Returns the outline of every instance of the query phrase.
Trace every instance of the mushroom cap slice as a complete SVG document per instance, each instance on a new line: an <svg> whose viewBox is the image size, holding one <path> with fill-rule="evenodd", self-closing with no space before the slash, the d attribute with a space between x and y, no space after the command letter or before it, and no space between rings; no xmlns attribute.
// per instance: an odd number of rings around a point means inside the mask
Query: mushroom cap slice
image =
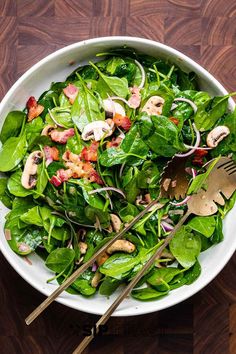
<svg viewBox="0 0 236 354"><path fill-rule="evenodd" d="M112 135L113 131L111 127L108 123L104 121L99 120L90 123L85 126L84 128L81 136L83 140L87 141L88 140L94 139L95 141L99 141L104 137L106 137Z"/></svg>
<svg viewBox="0 0 236 354"><path fill-rule="evenodd" d="M165 101L162 97L158 96L153 96L151 97L150 97L142 109L142 112L146 112L149 115L161 115L162 113L163 106L165 102Z"/></svg>
<svg viewBox="0 0 236 354"><path fill-rule="evenodd" d="M24 188L28 189L32 189L36 185L37 181L37 172L38 166L41 162L43 157L43 153L40 150L32 152L28 157L24 168L24 170L21 179L21 183Z"/></svg>
<svg viewBox="0 0 236 354"><path fill-rule="evenodd" d="M125 109L122 106L122 105L116 102L115 102L111 99L104 99L103 102L104 109L106 112L110 112L113 113L113 117L116 113L121 115L123 116L127 116L126 115Z"/></svg>

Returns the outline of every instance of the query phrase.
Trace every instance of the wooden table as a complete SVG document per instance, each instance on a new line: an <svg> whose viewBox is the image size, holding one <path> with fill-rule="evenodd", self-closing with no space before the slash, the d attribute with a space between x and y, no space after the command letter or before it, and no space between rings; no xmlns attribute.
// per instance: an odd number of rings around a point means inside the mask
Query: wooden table
<svg viewBox="0 0 236 354"><path fill-rule="evenodd" d="M0 99L4 95L16 79L35 63L57 49L74 42L91 37L111 35L126 35L150 38L165 43L182 51L201 64L219 79L228 90L236 92L236 0L109 0L0 0ZM102 354L110 353L115 354L223 354L236 354L236 254L213 282L189 300L164 311L143 316L124 318L111 318L106 335L98 338L85 353ZM34 323L28 328L23 319L45 298L18 276L1 254L0 259L0 350L1 354L70 354L79 342L83 324L92 325L98 317L70 309L55 303Z"/></svg>

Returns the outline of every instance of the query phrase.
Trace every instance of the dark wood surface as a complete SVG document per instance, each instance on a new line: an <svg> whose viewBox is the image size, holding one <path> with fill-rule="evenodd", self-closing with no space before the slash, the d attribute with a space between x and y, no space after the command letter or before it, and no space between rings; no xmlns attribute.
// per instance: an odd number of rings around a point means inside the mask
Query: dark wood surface
<svg viewBox="0 0 236 354"><path fill-rule="evenodd" d="M228 90L236 91L236 0L230 0L73 0L0 0L0 100L17 78L36 62L48 54L68 44L91 37L110 35L125 35L145 37L166 43L180 50L200 63L219 79ZM87 349L86 353L101 354L192 354L236 354L236 254L228 264L212 283L189 300L164 311L143 316L124 318L112 318L109 322L107 334L99 338ZM70 309L55 303L34 323L28 328L24 323L24 318L45 298L19 277L0 254L0 353L7 354L70 354L82 337L83 325L92 325L98 317Z"/></svg>

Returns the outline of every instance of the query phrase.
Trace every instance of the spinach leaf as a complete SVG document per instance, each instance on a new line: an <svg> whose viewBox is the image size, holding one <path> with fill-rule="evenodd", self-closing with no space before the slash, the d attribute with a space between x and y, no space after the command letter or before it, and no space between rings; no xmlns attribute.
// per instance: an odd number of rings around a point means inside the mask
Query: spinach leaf
<svg viewBox="0 0 236 354"><path fill-rule="evenodd" d="M85 211L85 215L88 220L94 224L95 223L99 220L100 223L103 228L105 228L109 226L110 224L110 216L108 212L100 209L98 209L89 205L83 210Z"/></svg>
<svg viewBox="0 0 236 354"><path fill-rule="evenodd" d="M155 163L151 161L145 161L142 166L142 168L137 177L137 187L140 188L146 189L147 188L156 188L158 184L160 176L160 173L156 163Z"/></svg>
<svg viewBox="0 0 236 354"><path fill-rule="evenodd" d="M208 238L211 237L215 229L216 222L215 221L215 217L213 216L195 216L188 224L188 225L191 229L196 231Z"/></svg>
<svg viewBox="0 0 236 354"><path fill-rule="evenodd" d="M140 248L138 255L125 254L120 252L112 255L99 269L101 273L118 280L121 280L127 277L132 270L137 266L142 266L150 259L152 255L159 246L159 243L151 249Z"/></svg>
<svg viewBox="0 0 236 354"><path fill-rule="evenodd" d="M196 176L192 181L188 189L187 194L189 195L195 193L196 193L201 189L206 189L207 187L206 185L207 179L210 173L218 161L220 157L220 155L218 158L214 159L210 165L209 166L206 172Z"/></svg>
<svg viewBox="0 0 236 354"><path fill-rule="evenodd" d="M193 267L187 270L184 274L185 284L188 285L192 284L200 275L201 273L201 266L198 260L197 260Z"/></svg>
<svg viewBox="0 0 236 354"><path fill-rule="evenodd" d="M19 134L23 123L26 118L26 114L20 111L11 111L13 112L9 112L4 122L0 135L0 139L3 144L11 137L15 137Z"/></svg>
<svg viewBox="0 0 236 354"><path fill-rule="evenodd" d="M135 216L139 213L139 211L136 206L130 203L129 202L126 206L119 211L119 215L122 221L128 223L132 221Z"/></svg>
<svg viewBox="0 0 236 354"><path fill-rule="evenodd" d="M21 162L24 157L26 153L27 147L27 143L25 134L20 137L10 137L4 144L0 150L0 170L1 172L5 172L9 171L13 169Z"/></svg>
<svg viewBox="0 0 236 354"><path fill-rule="evenodd" d="M171 240L170 245L170 250L171 252L180 264L185 268L189 268L194 265L199 254L201 249L201 239L199 235L194 235L191 231L191 229L187 226L183 226L175 235L173 239Z"/></svg>
<svg viewBox="0 0 236 354"><path fill-rule="evenodd" d="M74 260L75 256L75 252L73 249L67 248L60 248L53 250L48 256L45 263L48 268L56 273L60 273L66 270L71 264Z"/></svg>
<svg viewBox="0 0 236 354"><path fill-rule="evenodd" d="M37 181L35 191L37 193L34 197L36 198L40 196L44 191L47 185L48 181L48 179L45 165L44 160L39 166L38 164L37 175Z"/></svg>
<svg viewBox="0 0 236 354"><path fill-rule="evenodd" d="M186 150L183 143L179 137L179 133L178 129L175 124L170 121L167 117L161 116L154 116L148 117L142 114L138 122L141 136L152 151L161 156L170 157L174 155L178 151L184 151Z"/></svg>
<svg viewBox="0 0 236 354"><path fill-rule="evenodd" d="M127 155L124 151L119 148L112 147L107 149L100 155L99 160L101 165L106 167L110 167L115 165L124 163L126 161Z"/></svg>
<svg viewBox="0 0 236 354"><path fill-rule="evenodd" d="M27 224L23 229L19 228L19 220L21 215L25 213L34 206L31 200L27 198L21 199L23 198L15 198L12 207L12 211L6 215L6 222L4 228L6 234L10 235L10 239L8 242L11 248L17 253L23 255L28 254L35 250L38 245L42 242L42 238L43 234L41 229L36 228L32 229L27 227Z"/></svg>
<svg viewBox="0 0 236 354"><path fill-rule="evenodd" d="M83 145L79 135L74 135L74 136L68 139L66 145L66 149L64 150L69 150L73 153L76 154L80 154L83 148Z"/></svg>
<svg viewBox="0 0 236 354"><path fill-rule="evenodd" d="M28 148L30 151L30 147L33 146L34 142L40 138L41 138L41 133L43 129L44 125L43 119L41 117L37 117L30 122L27 122L25 126L26 139L27 139L28 144ZM44 138L46 138L45 136ZM54 125L54 122L53 123Z"/></svg>
<svg viewBox="0 0 236 354"><path fill-rule="evenodd" d="M122 282L118 280L113 278L107 277L105 277L101 284L99 288L99 293L102 295L109 296L113 294L120 285L121 283Z"/></svg>
<svg viewBox="0 0 236 354"><path fill-rule="evenodd" d="M121 149L127 154L126 163L133 166L138 165L144 161L141 160L145 159L148 153L149 149L145 142L141 139L138 127L137 125L134 125L125 136L120 146ZM135 157L136 154L139 157Z"/></svg>
<svg viewBox="0 0 236 354"><path fill-rule="evenodd" d="M220 242L224 239L223 230L223 225L221 217L219 215L216 217L216 221L215 230L211 238L211 242L214 244L216 244Z"/></svg>
<svg viewBox="0 0 236 354"><path fill-rule="evenodd" d="M81 132L82 132L85 126L90 123L94 121L100 120L104 120L105 118L105 113L100 111L99 103L97 99L90 90L89 90L84 86L80 88L80 91L75 101L72 106L71 111L71 116L74 123Z"/></svg>
<svg viewBox="0 0 236 354"><path fill-rule="evenodd" d="M194 117L194 121L196 125L197 128L201 131L210 130L216 123L219 118L223 116L227 109L228 105L228 101L229 95L225 95L227 96L219 96L214 98L207 101L201 106L199 107L197 112Z"/></svg>
<svg viewBox="0 0 236 354"><path fill-rule="evenodd" d="M20 220L27 224L35 225L41 227L43 227L43 222L39 212L39 206L36 206L30 209L26 212L20 216Z"/></svg>
<svg viewBox="0 0 236 354"><path fill-rule="evenodd" d="M131 292L131 295L134 299L142 301L151 301L156 300L168 294L168 291L161 292L156 290L152 288L143 288L141 289L136 289Z"/></svg>
<svg viewBox="0 0 236 354"><path fill-rule="evenodd" d="M11 196L8 195L7 190L7 185L8 179L3 177L1 177L0 180L0 200L7 208L11 208L12 206L12 201Z"/></svg>
<svg viewBox="0 0 236 354"><path fill-rule="evenodd" d="M107 149L101 154L99 158L101 165L108 167L113 166L119 164L125 163L133 166L138 165L146 159L149 149L148 147L140 137L140 134L137 126L133 126L130 130L126 135L121 144L120 147L116 148L112 147Z"/></svg>
<svg viewBox="0 0 236 354"><path fill-rule="evenodd" d="M93 295L96 291L96 288L92 287L91 284L92 276L93 278L94 274L91 270L87 269L79 278L78 277L75 281L71 286L80 293L85 296L89 296Z"/></svg>
<svg viewBox="0 0 236 354"><path fill-rule="evenodd" d="M99 70L97 66L95 66L91 61L90 63L97 71L99 75L99 79L97 85L97 90L100 94L103 99L107 98L107 94L112 95L118 96L124 98L126 98L129 93L128 86L128 82L126 78L121 78L113 76L114 77L110 77L104 74Z"/></svg>
<svg viewBox="0 0 236 354"><path fill-rule="evenodd" d="M86 202L94 208L103 210L105 205L105 201L98 193L94 194L89 194L89 192L93 191L94 188L92 186L90 182L84 179L79 179L72 182L75 183L80 186L81 190L82 190L83 196Z"/></svg>
<svg viewBox="0 0 236 354"><path fill-rule="evenodd" d="M163 268L155 269L155 270L149 278L147 279L147 283L159 291L167 291L171 288L168 285L169 281L170 283L176 275L184 271L182 270L177 268L171 267L166 267L168 268Z"/></svg>
<svg viewBox="0 0 236 354"><path fill-rule="evenodd" d="M19 168L17 171L12 174L8 180L7 185L9 192L15 196L20 197L24 197L29 195L33 193L32 190L25 189L22 185L21 182L22 172Z"/></svg>
<svg viewBox="0 0 236 354"><path fill-rule="evenodd" d="M67 128L69 128L73 127L73 122L71 116L71 106L67 107L56 107L50 110L51 115L52 115L56 122L63 126ZM46 121L49 125L50 124L54 125L55 123L49 114L47 114L46 117Z"/></svg>

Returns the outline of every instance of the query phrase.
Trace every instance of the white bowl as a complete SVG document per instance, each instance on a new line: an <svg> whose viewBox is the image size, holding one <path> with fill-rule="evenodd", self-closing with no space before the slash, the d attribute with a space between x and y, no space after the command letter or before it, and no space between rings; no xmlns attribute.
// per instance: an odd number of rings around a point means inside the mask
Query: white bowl
<svg viewBox="0 0 236 354"><path fill-rule="evenodd" d="M67 75L71 72L80 64L94 58L95 54L113 47L119 47L125 44L139 51L158 57L168 59L187 71L193 71L198 75L200 88L214 95L224 95L228 93L224 88L212 75L191 59L176 50L157 42L140 38L124 37L107 37L87 40L71 45L59 50L43 59L26 72L13 86L5 96L0 105L1 126L8 112L15 109L23 109L28 97L32 95L38 97L44 91L50 87L51 82L64 81ZM236 206L225 218L224 225L224 241L202 253L200 259L202 270L201 276L191 285L174 290L167 296L160 300L149 302L139 302L131 298L125 300L115 312L114 316L130 316L148 313L164 309L174 305L190 297L205 286L221 271L232 255L236 248L236 239L234 231L236 227L236 220L233 216ZM55 284L47 284L46 280L52 275L38 256L33 254L29 257L32 262L31 266L21 257L15 254L8 245L3 233L4 217L8 211L1 203L0 210L0 248L3 254L15 270L32 286L47 296L59 285ZM115 294L108 299L106 297L97 295L88 299L78 295L71 295L65 292L56 300L69 307L89 313L103 314L115 299ZM229 100L229 108L233 109L235 105L232 99ZM75 62L71 67L70 62Z"/></svg>

